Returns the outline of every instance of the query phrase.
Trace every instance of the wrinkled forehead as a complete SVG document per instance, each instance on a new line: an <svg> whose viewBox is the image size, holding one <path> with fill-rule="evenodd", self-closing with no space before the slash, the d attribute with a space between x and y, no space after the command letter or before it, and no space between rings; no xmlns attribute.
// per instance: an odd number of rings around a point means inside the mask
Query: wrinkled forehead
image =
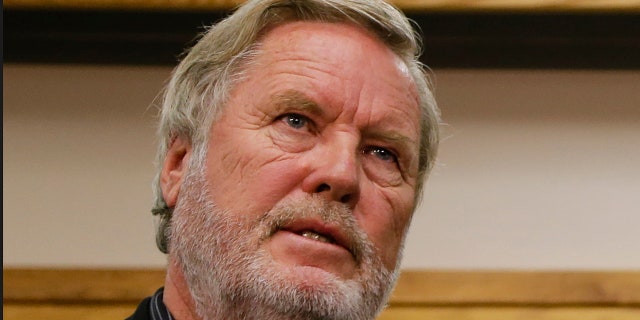
<svg viewBox="0 0 640 320"><path fill-rule="evenodd" d="M314 71L319 71L338 78L348 78L348 84L356 86L361 85L358 89L366 90L365 83L376 87L371 90L385 90L396 93L398 102L402 104L408 104L417 107L419 103L418 91L413 76L405 62L373 33L360 26L348 23L337 23L305 21L295 21L286 23L278 26L269 31L262 39L259 59L263 67L283 61L298 63L300 69L292 71L304 72L303 68L314 69L310 73L311 77ZM329 86L336 85L330 79L326 79Z"/></svg>
<svg viewBox="0 0 640 320"><path fill-rule="evenodd" d="M272 26L264 30L258 40L264 47L279 52L303 53L306 46L311 49L324 48L319 52L312 52L316 54L324 54L331 57L333 51L343 52L348 49L362 53L361 57L369 55L374 48L378 48L385 53L387 59L392 60L400 71L410 77L408 69L404 61L376 34L362 26L351 22L293 21ZM284 41L274 41L276 39Z"/></svg>
<svg viewBox="0 0 640 320"><path fill-rule="evenodd" d="M327 120L356 125L363 133L368 132L376 136L395 137L418 149L420 138L420 115L417 91L412 77L403 60L399 57L373 34L361 27L342 23L304 22L291 22L274 28L263 37L254 61L248 71L245 85L252 88L246 102L266 113L271 106L276 106L284 111L291 110L304 111L318 115Z"/></svg>

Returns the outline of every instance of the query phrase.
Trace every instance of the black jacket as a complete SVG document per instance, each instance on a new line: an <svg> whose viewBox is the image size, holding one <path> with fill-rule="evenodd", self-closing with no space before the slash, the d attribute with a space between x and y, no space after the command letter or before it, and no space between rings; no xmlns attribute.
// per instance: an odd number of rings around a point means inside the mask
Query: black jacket
<svg viewBox="0 0 640 320"><path fill-rule="evenodd" d="M150 305L151 297L147 297L140 303L134 313L125 320L152 320L151 314L150 311Z"/></svg>

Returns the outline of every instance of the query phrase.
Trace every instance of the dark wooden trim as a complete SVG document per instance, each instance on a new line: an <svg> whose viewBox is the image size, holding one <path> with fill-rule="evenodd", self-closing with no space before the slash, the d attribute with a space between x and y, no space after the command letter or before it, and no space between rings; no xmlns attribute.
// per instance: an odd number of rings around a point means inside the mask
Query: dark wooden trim
<svg viewBox="0 0 640 320"><path fill-rule="evenodd" d="M547 307L572 306L617 306L640 307L640 271L610 271L606 272L586 271L573 272L569 271L458 271L436 270L404 270L390 302L394 307L431 306L471 307L476 306L543 306ZM164 283L164 271L156 269L143 270L121 269L21 269L3 268L3 299L4 303L23 304L41 304L45 303L68 304L80 304L134 303L151 294Z"/></svg>
<svg viewBox="0 0 640 320"><path fill-rule="evenodd" d="M561 13L407 11L408 16L416 22L424 35L424 49L423 62L433 68L465 68L469 69L492 68L611 69L640 69L640 12L625 13L615 12ZM176 65L184 49L190 47L203 28L227 15L229 11L194 11L86 10L15 9L4 9L4 62L13 63L129 64L142 65Z"/></svg>
<svg viewBox="0 0 640 320"><path fill-rule="evenodd" d="M408 13L420 27L424 36L425 49L423 59L426 64L438 68L511 68L544 69L640 69L640 14L602 14L522 13L495 13L436 13L424 14Z"/></svg>
<svg viewBox="0 0 640 320"><path fill-rule="evenodd" d="M44 268L3 268L3 302L16 303L40 304L45 303L66 304L89 303L137 303L144 298L152 294L159 288L164 285L165 271L158 269L66 269Z"/></svg>
<svg viewBox="0 0 640 320"><path fill-rule="evenodd" d="M633 0L598 1L588 0L547 0L531 1L513 0L491 1L463 0L389 0L389 2L404 10L414 9L437 11L500 11L540 12L625 12L640 11L640 2ZM4 8L41 9L107 9L130 10L228 10L245 0L217 0L199 1L153 0L89 0L4 0L3 4Z"/></svg>
<svg viewBox="0 0 640 320"><path fill-rule="evenodd" d="M501 270L485 271L419 270L403 270L391 300L393 306L481 306L485 305L496 306L538 306L543 307L558 306L640 306L640 272L636 271L517 271Z"/></svg>
<svg viewBox="0 0 640 320"><path fill-rule="evenodd" d="M5 62L18 63L124 64L145 65L174 65L185 48L192 45L199 32L203 31L205 26L224 17L227 12L148 11L84 10L10 10L4 10L4 24Z"/></svg>

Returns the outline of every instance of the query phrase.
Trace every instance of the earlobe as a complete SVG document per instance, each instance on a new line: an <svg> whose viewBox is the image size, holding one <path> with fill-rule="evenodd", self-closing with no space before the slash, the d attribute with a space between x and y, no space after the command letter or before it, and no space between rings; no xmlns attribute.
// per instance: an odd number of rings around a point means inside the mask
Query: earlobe
<svg viewBox="0 0 640 320"><path fill-rule="evenodd" d="M183 138L176 137L171 143L167 152L162 168L160 179L161 188L163 197L167 206L171 208L175 206L177 201L181 185L185 174L186 174L189 157L192 149L190 143Z"/></svg>

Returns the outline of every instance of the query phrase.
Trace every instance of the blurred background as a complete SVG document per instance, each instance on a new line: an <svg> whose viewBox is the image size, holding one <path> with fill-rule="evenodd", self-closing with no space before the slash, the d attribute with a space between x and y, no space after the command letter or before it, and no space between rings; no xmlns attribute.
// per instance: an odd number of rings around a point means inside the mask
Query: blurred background
<svg viewBox="0 0 640 320"><path fill-rule="evenodd" d="M423 62L430 67L436 98L443 114L443 136L437 165L428 181L408 235L400 279L380 320L468 320L491 319L518 320L636 320L640 318L640 73L640 0L393 0L424 34ZM163 285L165 258L156 248L151 212L157 97L183 52L204 28L229 13L242 0L4 0L3 13L3 318L10 320L35 319L123 319L132 313L140 301Z"/></svg>
<svg viewBox="0 0 640 320"><path fill-rule="evenodd" d="M505 2L399 2L424 33L424 61L432 70L436 97L443 114L443 137L438 164L426 186L423 201L417 211L407 240L403 269L627 270L640 269L640 27L638 1L623 1L601 4L585 1L559 6L553 1ZM164 6L146 2L58 2L5 0L4 14L3 113L3 267L163 268L165 260L154 244L154 223L150 210L154 169L156 98L183 51L207 25L225 15L232 5L194 2L167 2Z"/></svg>

